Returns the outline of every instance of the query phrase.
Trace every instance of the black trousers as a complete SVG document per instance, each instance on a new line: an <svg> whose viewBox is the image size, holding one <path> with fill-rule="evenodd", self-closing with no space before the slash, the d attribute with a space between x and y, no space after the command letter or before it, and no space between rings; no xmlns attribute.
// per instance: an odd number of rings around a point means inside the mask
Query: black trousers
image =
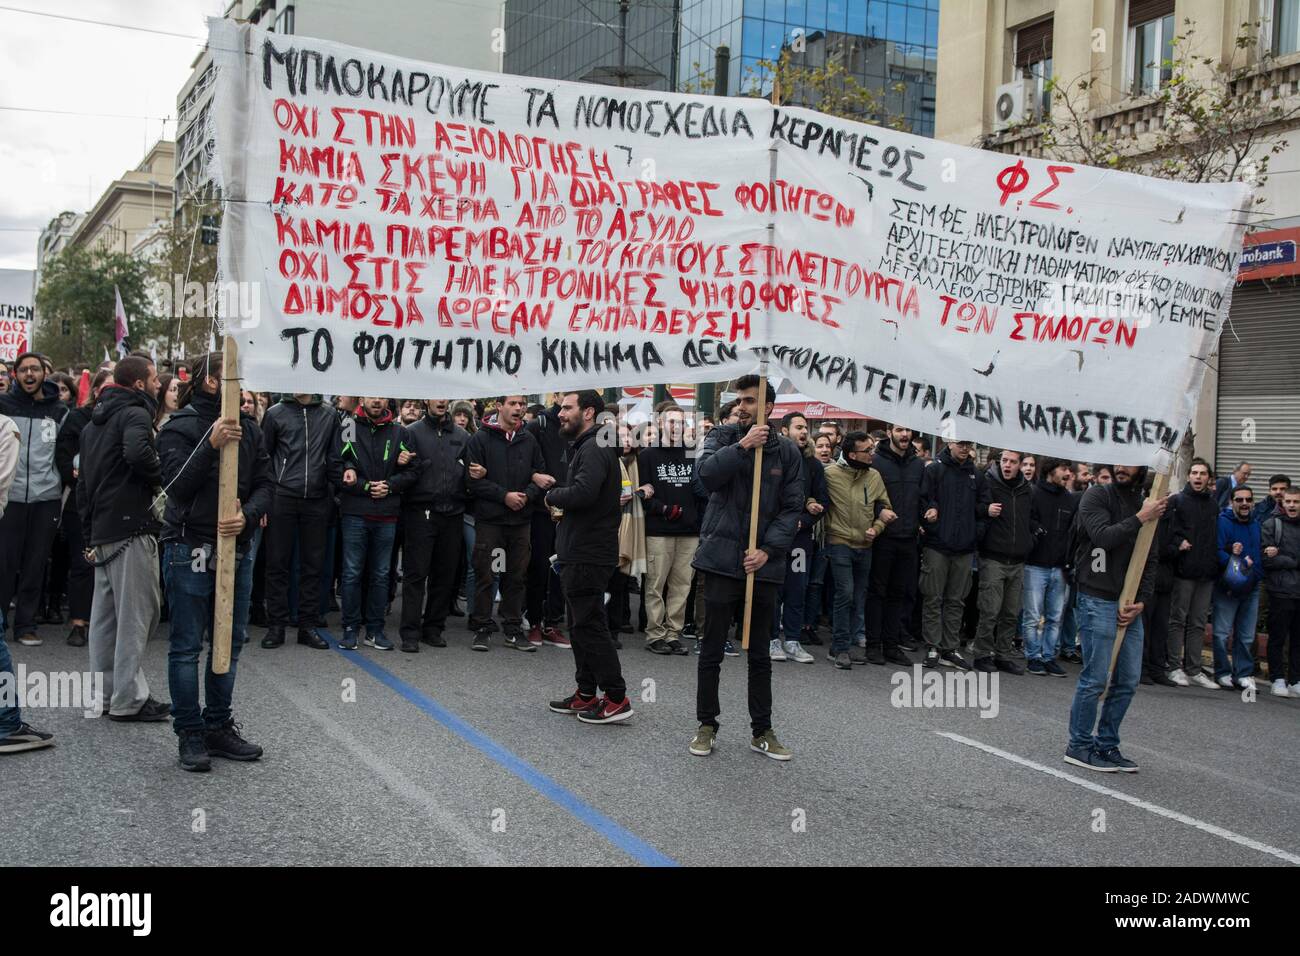
<svg viewBox="0 0 1300 956"><path fill-rule="evenodd" d="M526 614L531 627L549 627L558 625L563 621L565 598L559 577L551 569L550 558L555 552L556 528L548 509L542 508L533 513L531 527L531 549L526 596Z"/></svg>
<svg viewBox="0 0 1300 956"><path fill-rule="evenodd" d="M57 532L61 510L61 501L57 500L28 503L9 502L0 523L0 607L7 613L11 601L16 601L16 607L9 632L16 637L35 632L37 627L36 616L50 548Z"/></svg>
<svg viewBox="0 0 1300 956"><path fill-rule="evenodd" d="M572 618L569 635L575 660L575 676L578 692L584 696L594 696L601 688L610 700L617 703L626 697L626 686L621 670L621 665L607 623L604 605L604 594L613 569L605 566L585 564L565 564L560 575L565 600Z"/></svg>
<svg viewBox="0 0 1300 956"><path fill-rule="evenodd" d="M1270 592L1268 596L1268 660L1270 681L1285 677L1289 685L1300 681L1300 599L1286 597ZM1285 671L1283 659L1288 656Z"/></svg>
<svg viewBox="0 0 1300 956"><path fill-rule="evenodd" d="M718 727L720 670L724 655L723 644L728 637L734 613L743 607L745 595L745 580L701 571L701 585L704 589L705 619L697 673L697 718L700 723ZM753 735L758 736L771 728L772 691L771 686L771 662L768 645L778 589L777 585L756 580L754 586L748 665L748 705Z"/></svg>
<svg viewBox="0 0 1300 956"><path fill-rule="evenodd" d="M320 613L320 575L332 504L328 498L303 498L276 494L273 503L272 514L267 526L265 546L259 550L265 556L265 588L268 625L284 627L290 625L289 594L294 542L298 541L299 561L298 600L298 627L303 630L324 626L324 621Z"/></svg>
<svg viewBox="0 0 1300 956"><path fill-rule="evenodd" d="M1152 637L1144 641L1143 662L1143 671L1149 678L1157 673L1166 674L1171 668L1167 660L1168 640L1159 640L1159 636L1168 634L1172 590L1167 590L1162 592L1157 590L1144 608L1143 615L1144 634Z"/></svg>
<svg viewBox="0 0 1300 956"><path fill-rule="evenodd" d="M472 559L475 573L475 597L469 620L470 630L493 629L492 607L496 575L500 575L500 606L501 629L507 634L521 633L522 614L531 549L531 527L529 523L510 525L477 521Z"/></svg>
<svg viewBox="0 0 1300 956"><path fill-rule="evenodd" d="M866 632L868 645L886 649L897 648L904 619L910 619L919 568L919 542L913 538L891 538L887 536L878 538L872 546L873 554L866 614Z"/></svg>
<svg viewBox="0 0 1300 956"><path fill-rule="evenodd" d="M66 544L68 574L67 581L69 619L89 621L92 603L94 584L94 568L85 560L84 551L86 546L79 513L71 495L63 511L62 529Z"/></svg>
<svg viewBox="0 0 1300 956"><path fill-rule="evenodd" d="M450 599L456 584L456 571L463 548L464 513L442 514L419 507L403 508L402 521L404 540L400 636L403 642L417 642L425 631L443 632L450 605ZM426 585L429 593L426 603Z"/></svg>

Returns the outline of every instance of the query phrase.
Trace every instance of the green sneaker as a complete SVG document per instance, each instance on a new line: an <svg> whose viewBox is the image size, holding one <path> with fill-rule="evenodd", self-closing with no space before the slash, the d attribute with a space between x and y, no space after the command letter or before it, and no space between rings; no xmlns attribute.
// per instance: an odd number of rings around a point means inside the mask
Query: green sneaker
<svg viewBox="0 0 1300 956"><path fill-rule="evenodd" d="M697 731L689 747L690 753L700 756L706 756L710 754L714 746L716 734L716 729L709 725L702 724Z"/></svg>
<svg viewBox="0 0 1300 956"><path fill-rule="evenodd" d="M779 743L772 729L768 729L760 736L751 739L751 749L779 761L789 761L793 755L791 751Z"/></svg>

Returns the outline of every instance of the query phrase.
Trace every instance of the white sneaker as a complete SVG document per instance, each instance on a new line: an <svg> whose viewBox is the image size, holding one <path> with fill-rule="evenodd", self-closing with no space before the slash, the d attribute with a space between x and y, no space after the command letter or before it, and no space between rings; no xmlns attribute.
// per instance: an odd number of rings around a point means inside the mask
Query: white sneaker
<svg viewBox="0 0 1300 956"><path fill-rule="evenodd" d="M1300 681L1295 682L1295 683L1288 685L1288 689L1291 697L1300 698Z"/></svg>
<svg viewBox="0 0 1300 956"><path fill-rule="evenodd" d="M1221 688L1228 691L1232 691L1236 689L1232 676L1225 675L1220 677L1216 678L1216 684Z"/></svg>
<svg viewBox="0 0 1300 956"><path fill-rule="evenodd" d="M802 648L800 642L794 641L787 641L784 646L785 652L788 658L800 663L814 663L815 659L812 655Z"/></svg>
<svg viewBox="0 0 1300 956"><path fill-rule="evenodd" d="M1253 694L1257 693L1257 686L1254 677L1248 677L1241 680L1239 684L1240 689L1248 691Z"/></svg>
<svg viewBox="0 0 1300 956"><path fill-rule="evenodd" d="M1280 678L1272 681L1271 695L1286 698L1291 697L1284 679Z"/></svg>
<svg viewBox="0 0 1300 956"><path fill-rule="evenodd" d="M787 657L780 641L775 639L770 641L770 645L769 656L772 661L787 661Z"/></svg>
<svg viewBox="0 0 1300 956"><path fill-rule="evenodd" d="M1203 673L1199 673L1192 678L1192 683L1202 688L1212 690L1219 689L1219 684L1209 678Z"/></svg>
<svg viewBox="0 0 1300 956"><path fill-rule="evenodd" d="M1168 676L1171 681L1177 685L1183 687L1190 686L1190 680L1181 668L1177 668L1170 672Z"/></svg>
<svg viewBox="0 0 1300 956"><path fill-rule="evenodd" d="M17 642L23 645L34 647L43 645L43 641L35 632L31 632L20 637Z"/></svg>

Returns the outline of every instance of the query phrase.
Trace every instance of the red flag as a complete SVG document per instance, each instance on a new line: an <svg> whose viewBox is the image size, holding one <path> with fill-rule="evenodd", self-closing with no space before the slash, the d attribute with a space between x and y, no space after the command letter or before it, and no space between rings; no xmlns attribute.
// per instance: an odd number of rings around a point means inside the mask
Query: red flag
<svg viewBox="0 0 1300 956"><path fill-rule="evenodd" d="M90 396L92 379L88 369L83 369L80 378L78 388L78 406L84 405Z"/></svg>
<svg viewBox="0 0 1300 956"><path fill-rule="evenodd" d="M183 366L177 369L177 377L183 382L188 380L188 370Z"/></svg>

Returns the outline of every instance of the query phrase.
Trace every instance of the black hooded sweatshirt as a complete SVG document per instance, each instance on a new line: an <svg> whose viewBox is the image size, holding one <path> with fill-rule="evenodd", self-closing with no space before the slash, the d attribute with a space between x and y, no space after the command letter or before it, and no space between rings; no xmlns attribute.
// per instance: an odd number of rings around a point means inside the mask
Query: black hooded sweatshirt
<svg viewBox="0 0 1300 956"><path fill-rule="evenodd" d="M160 528L151 507L162 477L161 463L155 445L153 424L157 408L156 402L144 392L110 383L104 387L91 414L91 421L81 431L77 503L86 540L90 546L112 543L143 533L156 534Z"/></svg>
<svg viewBox="0 0 1300 956"><path fill-rule="evenodd" d="M917 455L914 447L910 442L901 456L895 452L891 442L886 439L875 453L873 465L881 475L897 518L885 527L882 538L916 538L922 511L920 504L922 478L926 465Z"/></svg>

